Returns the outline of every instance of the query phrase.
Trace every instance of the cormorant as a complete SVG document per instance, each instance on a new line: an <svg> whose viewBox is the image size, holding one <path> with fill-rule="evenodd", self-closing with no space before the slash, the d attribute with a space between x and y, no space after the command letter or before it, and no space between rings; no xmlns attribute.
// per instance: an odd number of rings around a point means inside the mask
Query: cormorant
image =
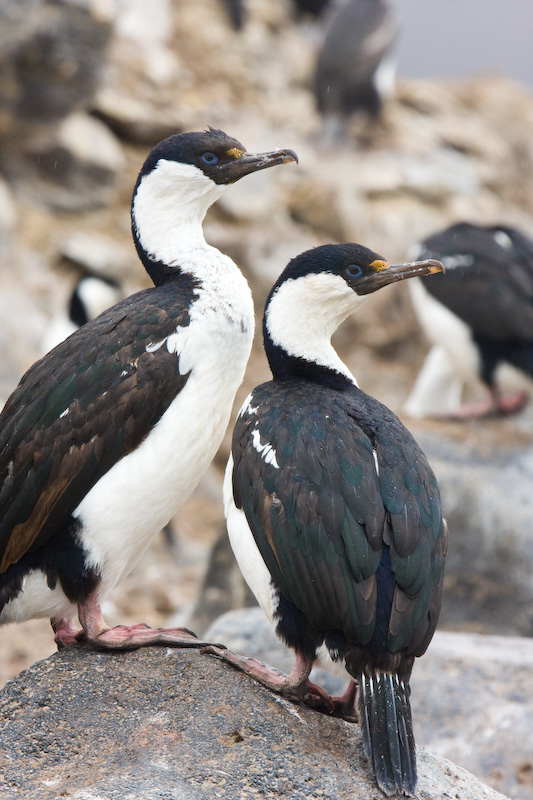
<svg viewBox="0 0 533 800"><path fill-rule="evenodd" d="M156 287L129 296L77 330L27 371L0 414L0 624L50 616L58 646L77 640L76 614L88 642L107 648L127 648L156 643L198 646L196 636L183 629L151 629L143 625L108 627L101 613L102 602L137 562L148 545L190 495L215 454L225 432L236 391L241 382L252 343L254 320L252 298L247 282L233 261L205 242L201 224L209 206L223 194L228 185L257 170L298 160L291 149L249 155L241 143L219 130L174 135L158 144L147 157L135 184L131 208L132 230L137 253Z"/></svg>
<svg viewBox="0 0 533 800"><path fill-rule="evenodd" d="M337 126L358 111L363 111L376 119L381 113L384 98L393 93L395 80L395 61L390 53L398 36L398 25L395 14L386 0L349 0L346 4L339 7L330 22L317 57L314 82L317 107L329 127Z"/></svg>
<svg viewBox="0 0 533 800"><path fill-rule="evenodd" d="M508 414L521 410L528 396L521 386L519 392L503 393L500 383L499 367L509 365L529 379L533 378L533 240L511 227L503 225L484 226L461 222L428 237L412 250L419 258L440 258L447 272L430 281L417 280L410 284L414 309L426 335L433 345L418 376L414 387L405 405L405 412L414 417L446 415L459 418L493 414ZM461 405L464 382L482 384L486 390L486 399Z"/></svg>
<svg viewBox="0 0 533 800"><path fill-rule="evenodd" d="M319 709L361 722L364 747L382 791L414 793L416 782L416 759L409 698L409 681L414 659L424 653L434 633L440 611L447 537L435 476L416 441L389 409L362 391L329 342L338 325L376 289L402 279L437 272L443 267L435 260L390 266L376 253L355 243L317 247L293 259L274 285L265 307L263 331L265 348L273 379L255 388L243 404L236 423L224 487L225 509L230 540L242 573L280 638L295 652L296 664L287 677L258 662L214 647L208 649L291 699L305 698ZM343 698L331 698L307 680L314 662L347 676L351 682Z"/></svg>

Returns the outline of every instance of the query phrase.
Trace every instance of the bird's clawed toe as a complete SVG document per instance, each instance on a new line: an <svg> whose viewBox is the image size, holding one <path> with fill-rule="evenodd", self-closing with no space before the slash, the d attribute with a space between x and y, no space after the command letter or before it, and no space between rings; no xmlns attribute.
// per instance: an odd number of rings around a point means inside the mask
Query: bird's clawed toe
<svg viewBox="0 0 533 800"><path fill-rule="evenodd" d="M203 648L209 643L198 638L193 632L186 628L151 628L144 623L134 625L126 626L125 625L107 629L90 639L90 644L99 649L123 650L136 649L145 646L165 645L169 647L186 648Z"/></svg>

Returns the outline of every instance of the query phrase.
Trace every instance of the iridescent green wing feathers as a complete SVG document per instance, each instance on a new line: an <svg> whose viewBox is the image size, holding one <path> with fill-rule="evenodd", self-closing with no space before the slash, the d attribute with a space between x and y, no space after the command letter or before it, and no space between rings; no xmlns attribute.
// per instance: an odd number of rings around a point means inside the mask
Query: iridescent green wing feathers
<svg viewBox="0 0 533 800"><path fill-rule="evenodd" d="M357 389L356 396L332 392L310 384L272 382L257 388L236 426L233 441L234 495L237 506L243 509L255 539L276 585L284 595L303 611L317 630L341 629L349 641L368 644L375 628L377 589L375 574L381 559L383 544L389 545L396 584L387 645L393 651L406 648L413 653L428 645L426 641L440 605L445 534L435 479L421 451L396 417ZM379 406L380 414L372 415L372 402ZM373 423L374 418L382 419L378 430Z"/></svg>
<svg viewBox="0 0 533 800"><path fill-rule="evenodd" d="M176 308L188 307L177 291L173 297L153 289L134 295L81 328L28 370L7 403L0 417L0 572L27 552L43 544L69 517L88 491L113 464L137 446L165 411L169 403L185 384L187 377L179 374L177 355L164 346L154 350L146 347L175 333L177 324L188 325L188 311L176 316Z"/></svg>

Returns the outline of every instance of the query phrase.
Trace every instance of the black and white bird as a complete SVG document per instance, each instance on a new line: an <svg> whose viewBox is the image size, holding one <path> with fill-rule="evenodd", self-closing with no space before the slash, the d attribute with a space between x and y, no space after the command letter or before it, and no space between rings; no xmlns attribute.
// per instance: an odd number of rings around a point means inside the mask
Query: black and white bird
<svg viewBox="0 0 533 800"><path fill-rule="evenodd" d="M280 638L296 653L295 669L285 677L257 661L212 647L214 652L287 697L315 699L330 712L361 721L364 747L382 791L412 794L416 784L416 760L409 699L409 680L415 657L424 653L434 633L440 610L447 536L435 476L415 440L390 410L362 391L329 342L339 324L362 304L368 294L396 281L441 270L441 265L433 260L390 267L379 255L357 244L318 246L291 261L270 292L264 315L264 344L273 378L252 391L238 415L224 485L225 509L230 540L242 573ZM307 680L314 662L347 676L352 682L343 698L330 698Z"/></svg>
<svg viewBox="0 0 533 800"><path fill-rule="evenodd" d="M223 0L230 21L234 30L240 30L244 27L246 16L244 0ZM316 18L322 14L332 0L293 0L294 11L298 14L309 15Z"/></svg>
<svg viewBox="0 0 533 800"><path fill-rule="evenodd" d="M153 538L190 495L215 454L225 432L236 390L241 382L251 347L254 323L252 299L246 280L231 259L206 243L201 226L208 207L223 194L228 185L257 170L298 160L290 149L250 155L239 142L223 132L212 130L174 135L153 148L140 171L134 190L131 211L133 236L137 252L155 287L128 297L76 331L28 370L0 414L0 624L49 616L59 645L71 644L78 637L77 615L87 640L100 647L123 648L161 642L197 646L194 635L182 629L151 629L143 625L107 627L100 607L116 584L131 570Z"/></svg>
<svg viewBox="0 0 533 800"><path fill-rule="evenodd" d="M314 80L315 97L319 112L325 118L325 134L338 134L346 120L355 113L361 111L373 118L379 117L385 99L393 93L395 84L395 59L392 52L398 36L398 22L388 0L349 0L346 4L339 7L331 19L317 57Z"/></svg>
<svg viewBox="0 0 533 800"><path fill-rule="evenodd" d="M124 295L121 290L119 285L115 280L103 276L87 274L80 278L72 290L68 304L68 310L55 316L45 332L43 339L43 353L46 353L70 335L81 326L121 300Z"/></svg>
<svg viewBox="0 0 533 800"><path fill-rule="evenodd" d="M427 238L412 250L414 257L440 259L447 272L430 281L420 280L411 282L410 286L414 309L425 333L432 345L404 408L412 417L447 416L462 418L490 414L507 414L520 410L527 399L526 385L533 377L533 240L511 227L502 225L484 226L461 222ZM483 399L462 404L464 385L485 390Z"/></svg>

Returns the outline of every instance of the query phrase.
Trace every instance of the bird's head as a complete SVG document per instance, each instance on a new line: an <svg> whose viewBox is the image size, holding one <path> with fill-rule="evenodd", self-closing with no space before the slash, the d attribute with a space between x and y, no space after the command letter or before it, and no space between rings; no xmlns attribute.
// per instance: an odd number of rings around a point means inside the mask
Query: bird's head
<svg viewBox="0 0 533 800"><path fill-rule="evenodd" d="M348 243L320 246L304 252L292 260L279 277L270 294L267 303L267 310L282 295L293 297L296 304L306 314L310 312L319 316L332 316L342 318L356 309L366 296L387 285L416 276L423 276L444 271L442 264L434 259L391 265L381 256L361 244Z"/></svg>
<svg viewBox="0 0 533 800"><path fill-rule="evenodd" d="M146 183L150 183L150 193L162 195L184 195L192 191L194 197L206 197L210 200L209 205L220 196L224 187L236 182L248 174L281 164L299 161L296 153L288 148L259 153L248 153L242 144L237 140L220 130L210 128L206 131L177 134L164 140L154 147L146 159L140 172L134 192L134 201L140 190Z"/></svg>
<svg viewBox="0 0 533 800"><path fill-rule="evenodd" d="M201 224L210 205L220 197L228 186L251 173L281 164L299 161L293 150L283 149L260 153L248 153L240 142L221 131L210 128L206 131L177 134L164 140L154 147L141 168L133 193L131 214L133 233L141 258L145 252L152 260L170 259L175 245L177 229L194 229L197 235L201 235Z"/></svg>
<svg viewBox="0 0 533 800"><path fill-rule="evenodd" d="M442 264L434 259L391 265L375 252L359 244L349 243L316 247L301 254L292 260L279 277L270 294L266 304L264 322L265 345L268 355L274 345L294 357L328 365L331 359L330 338L342 321L362 304L368 295L387 285L416 276L421 276L443 271Z"/></svg>

